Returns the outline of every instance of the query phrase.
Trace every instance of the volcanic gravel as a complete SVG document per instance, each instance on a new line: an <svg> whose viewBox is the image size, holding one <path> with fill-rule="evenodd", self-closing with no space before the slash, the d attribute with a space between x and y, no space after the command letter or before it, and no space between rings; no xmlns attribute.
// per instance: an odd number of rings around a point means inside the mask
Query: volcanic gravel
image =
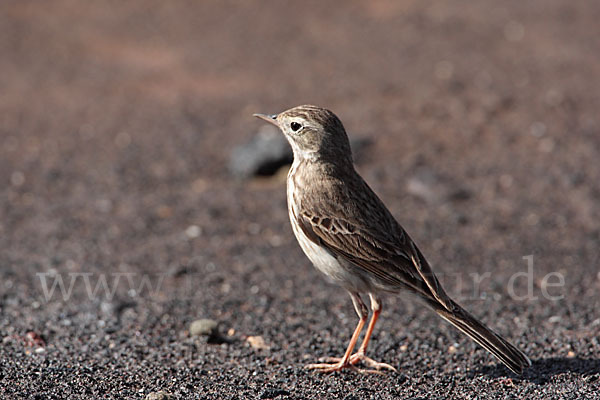
<svg viewBox="0 0 600 400"><path fill-rule="evenodd" d="M0 2L0 397L8 399L141 399L148 398L219 399L564 398L600 398L600 27L600 1L304 1L300 2L258 1L71 1L39 2L8 0ZM229 171L231 151L250 142L263 126L252 113L275 113L304 102L324 106L337 112L351 136L371 140L357 168L420 246L450 294L492 328L526 351L534 365L518 377L410 296L387 297L367 355L397 367L398 373L362 374L350 371L321 376L303 368L306 363L343 353L357 320L348 295L322 278L300 251L289 226L285 196L285 166L267 176L240 179ZM203 319L213 320L211 334L190 335L191 323Z"/></svg>

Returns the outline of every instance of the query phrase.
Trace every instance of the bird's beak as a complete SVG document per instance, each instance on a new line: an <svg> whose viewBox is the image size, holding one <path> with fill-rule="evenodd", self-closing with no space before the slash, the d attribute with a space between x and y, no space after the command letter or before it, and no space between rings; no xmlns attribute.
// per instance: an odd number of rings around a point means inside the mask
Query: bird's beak
<svg viewBox="0 0 600 400"><path fill-rule="evenodd" d="M264 114L256 113L252 115L266 121L276 126L278 126L276 118L277 118L277 114L268 115Z"/></svg>

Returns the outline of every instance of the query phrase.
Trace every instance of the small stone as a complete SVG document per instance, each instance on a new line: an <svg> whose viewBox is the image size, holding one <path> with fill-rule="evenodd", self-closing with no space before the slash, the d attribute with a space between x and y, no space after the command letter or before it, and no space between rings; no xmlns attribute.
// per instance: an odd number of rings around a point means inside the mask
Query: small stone
<svg viewBox="0 0 600 400"><path fill-rule="evenodd" d="M37 333L33 331L30 331L26 333L25 337L25 341L27 345L31 347L35 346L38 347L42 347L46 345L46 343L43 337Z"/></svg>
<svg viewBox="0 0 600 400"><path fill-rule="evenodd" d="M575 352L571 351L570 350L567 354L567 357L570 358L574 358L576 356Z"/></svg>
<svg viewBox="0 0 600 400"><path fill-rule="evenodd" d="M201 233L201 229L199 226L195 225L190 225L185 231L186 236L191 239L199 237Z"/></svg>
<svg viewBox="0 0 600 400"><path fill-rule="evenodd" d="M283 389L278 388L274 388L272 389L267 389L261 394L260 399L273 399L277 397L278 396L286 396L291 394L287 391Z"/></svg>
<svg viewBox="0 0 600 400"><path fill-rule="evenodd" d="M246 340L250 345L252 348L260 350L265 349L269 349L269 347L261 336L248 336Z"/></svg>
<svg viewBox="0 0 600 400"><path fill-rule="evenodd" d="M405 352L408 350L408 346L406 345L401 345L399 349L400 351Z"/></svg>
<svg viewBox="0 0 600 400"><path fill-rule="evenodd" d="M437 197L433 189L429 185L422 181L411 177L408 181L406 186L407 192L416 197L429 202L433 202Z"/></svg>
<svg viewBox="0 0 600 400"><path fill-rule="evenodd" d="M539 121L538 121L531 123L530 129L530 133L534 136L539 138L540 137L544 136L544 133L545 135L547 129L545 124Z"/></svg>
<svg viewBox="0 0 600 400"><path fill-rule="evenodd" d="M25 182L25 175L20 171L14 171L11 175L10 179L12 185L18 187L22 186Z"/></svg>
<svg viewBox="0 0 600 400"><path fill-rule="evenodd" d="M273 235L268 238L268 240L272 247L278 247L282 245L283 243L283 239L281 236L277 235Z"/></svg>
<svg viewBox="0 0 600 400"><path fill-rule="evenodd" d="M201 319L195 321L191 323L190 328L190 336L216 336L218 333L218 322L210 319Z"/></svg>
<svg viewBox="0 0 600 400"><path fill-rule="evenodd" d="M453 354L457 352L457 348L455 346L451 345L448 349L448 352L451 354Z"/></svg>
<svg viewBox="0 0 600 400"><path fill-rule="evenodd" d="M99 211L103 213L107 213L111 211L112 207L112 203L110 199L100 199L96 200L96 207Z"/></svg>
<svg viewBox="0 0 600 400"><path fill-rule="evenodd" d="M164 391L160 391L158 392L152 392L148 394L145 398L145 400L169 400L174 399L173 395Z"/></svg>
<svg viewBox="0 0 600 400"><path fill-rule="evenodd" d="M500 383L506 386L512 387L516 386L514 384L514 381L510 378L500 379Z"/></svg>
<svg viewBox="0 0 600 400"><path fill-rule="evenodd" d="M439 200L441 196L438 189L440 186L439 177L430 169L423 167L417 170L412 177L409 178L406 184L406 189L408 193L429 203L433 203Z"/></svg>

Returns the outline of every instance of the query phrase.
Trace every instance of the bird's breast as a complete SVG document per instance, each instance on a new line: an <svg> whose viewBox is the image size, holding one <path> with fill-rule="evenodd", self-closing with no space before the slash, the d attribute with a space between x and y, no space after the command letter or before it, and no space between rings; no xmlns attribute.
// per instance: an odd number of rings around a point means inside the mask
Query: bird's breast
<svg viewBox="0 0 600 400"><path fill-rule="evenodd" d="M298 176L295 174L297 166L292 165L287 181L287 193L288 211L291 225L295 236L300 246L305 254L316 268L330 279L334 283L353 291L364 292L369 291L370 286L368 282L359 275L351 272L352 266L348 265L346 261L340 260L324 247L316 243L309 239L300 226L298 220L299 215L301 215L301 186L298 185Z"/></svg>

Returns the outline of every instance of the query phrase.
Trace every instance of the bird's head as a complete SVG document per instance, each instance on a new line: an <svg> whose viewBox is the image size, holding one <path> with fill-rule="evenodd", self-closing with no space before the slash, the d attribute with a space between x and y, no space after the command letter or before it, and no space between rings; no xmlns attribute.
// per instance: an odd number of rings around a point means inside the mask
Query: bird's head
<svg viewBox="0 0 600 400"><path fill-rule="evenodd" d="M256 114L253 115L275 125L281 130L292 147L295 158L305 159L334 161L338 162L351 161L352 157L348 138L342 123L334 113L326 109L310 105L301 105L274 115Z"/></svg>

